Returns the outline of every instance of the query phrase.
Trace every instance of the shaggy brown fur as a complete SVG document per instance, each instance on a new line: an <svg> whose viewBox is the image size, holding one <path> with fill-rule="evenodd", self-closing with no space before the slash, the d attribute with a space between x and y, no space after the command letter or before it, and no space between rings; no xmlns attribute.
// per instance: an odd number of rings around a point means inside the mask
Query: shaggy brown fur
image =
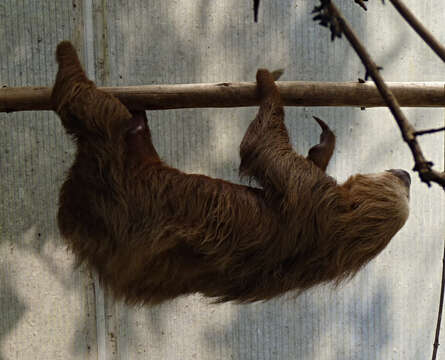
<svg viewBox="0 0 445 360"><path fill-rule="evenodd" d="M61 233L80 262L87 262L99 275L104 285L111 289L115 296L131 303L155 304L184 294L197 293L223 301L248 302L272 298L293 289L301 291L317 284L345 279L353 275L380 252L406 221L408 214L408 178L404 172L395 171L372 175L355 175L340 186L324 172L334 148L335 136L322 121L318 120L323 130L320 144L311 149L307 159L293 151L284 122L284 111L273 77L266 69L257 71L257 84L261 103L258 114L249 127L240 146L242 175L253 178L261 188L239 185L201 175L186 174L165 164L159 157L152 143L145 112L131 112L115 98L100 91L85 76L71 43L63 42L57 48L58 72L52 95L52 103L68 133L72 135L77 145L75 161L61 190L58 222Z"/></svg>

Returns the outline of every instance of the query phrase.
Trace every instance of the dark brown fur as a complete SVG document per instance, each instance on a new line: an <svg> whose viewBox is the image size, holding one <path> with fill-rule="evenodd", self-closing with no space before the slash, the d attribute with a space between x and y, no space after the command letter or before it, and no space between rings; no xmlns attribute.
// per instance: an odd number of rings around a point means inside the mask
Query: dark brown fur
<svg viewBox="0 0 445 360"><path fill-rule="evenodd" d="M153 145L144 112L131 112L115 98L100 91L86 78L71 43L63 42L56 49L59 68L52 95L53 105L68 133L72 135L77 145L75 161L61 190L58 222L61 233L80 262L87 262L99 275L104 285L113 291L114 295L131 303L155 304L184 294L197 293L223 301L248 302L269 299L294 289L301 291L318 284L333 281L337 282L353 275L380 252L404 223L408 215L408 188L397 174L389 172L373 175L356 175L340 186L324 172L333 150L335 137L326 126L323 130L321 143L313 148L306 159L292 149L284 122L284 113L280 97L271 74L266 70L258 70L257 81L261 103L258 114L248 128L240 147L242 175L255 179L260 188L239 185L201 175L186 174L165 164L159 157Z"/></svg>

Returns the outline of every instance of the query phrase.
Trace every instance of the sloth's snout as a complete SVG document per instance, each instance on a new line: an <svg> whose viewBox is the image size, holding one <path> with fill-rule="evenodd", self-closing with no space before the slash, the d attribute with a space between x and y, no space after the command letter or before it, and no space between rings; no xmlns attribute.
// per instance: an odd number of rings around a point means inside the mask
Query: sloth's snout
<svg viewBox="0 0 445 360"><path fill-rule="evenodd" d="M404 170L400 169L389 169L391 170L386 170L401 179L405 185L409 188L411 184L411 178L408 172Z"/></svg>

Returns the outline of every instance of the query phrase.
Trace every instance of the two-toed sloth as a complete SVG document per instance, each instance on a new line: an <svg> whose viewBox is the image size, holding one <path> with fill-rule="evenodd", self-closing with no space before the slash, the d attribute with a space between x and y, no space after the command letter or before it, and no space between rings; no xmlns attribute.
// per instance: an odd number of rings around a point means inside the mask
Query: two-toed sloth
<svg viewBox="0 0 445 360"><path fill-rule="evenodd" d="M245 186L201 175L187 174L164 163L153 146L145 111L130 111L116 98L97 89L94 83L87 79L72 45L63 41L57 48L58 73L52 94L52 104L68 134L72 135L77 147L76 157L60 193L58 223L61 233L80 262L85 262L98 273L102 282L117 297L132 303L155 304L184 294L199 293L219 301L248 302L269 299L291 290L301 291L318 284L349 278L383 250L408 217L409 175L402 170L392 170L370 175L354 175L341 185L324 172L335 147L335 136L322 120L317 119L322 129L320 143L312 148L306 158L293 150L284 121L284 111L273 73L263 69L257 71L257 89L260 102L259 112L248 128L240 145L240 174L256 180L257 187Z"/></svg>

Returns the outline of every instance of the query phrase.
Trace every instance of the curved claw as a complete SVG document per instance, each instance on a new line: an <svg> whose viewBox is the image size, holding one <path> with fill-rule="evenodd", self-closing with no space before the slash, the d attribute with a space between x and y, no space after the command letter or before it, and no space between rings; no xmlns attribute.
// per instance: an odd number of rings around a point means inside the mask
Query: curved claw
<svg viewBox="0 0 445 360"><path fill-rule="evenodd" d="M319 118L315 116L313 116L313 119L315 119L317 123L318 123L322 130L323 131L330 130L330 129L326 123L322 120Z"/></svg>
<svg viewBox="0 0 445 360"><path fill-rule="evenodd" d="M317 117L313 116L321 128L322 132L320 136L320 143L314 146L310 149L308 154L307 159L310 160L321 169L325 171L332 156L335 146L335 136L328 126L324 121Z"/></svg>
<svg viewBox="0 0 445 360"><path fill-rule="evenodd" d="M272 70L271 74L274 80L275 81L276 81L283 75L284 71L284 69L277 69L273 71Z"/></svg>

